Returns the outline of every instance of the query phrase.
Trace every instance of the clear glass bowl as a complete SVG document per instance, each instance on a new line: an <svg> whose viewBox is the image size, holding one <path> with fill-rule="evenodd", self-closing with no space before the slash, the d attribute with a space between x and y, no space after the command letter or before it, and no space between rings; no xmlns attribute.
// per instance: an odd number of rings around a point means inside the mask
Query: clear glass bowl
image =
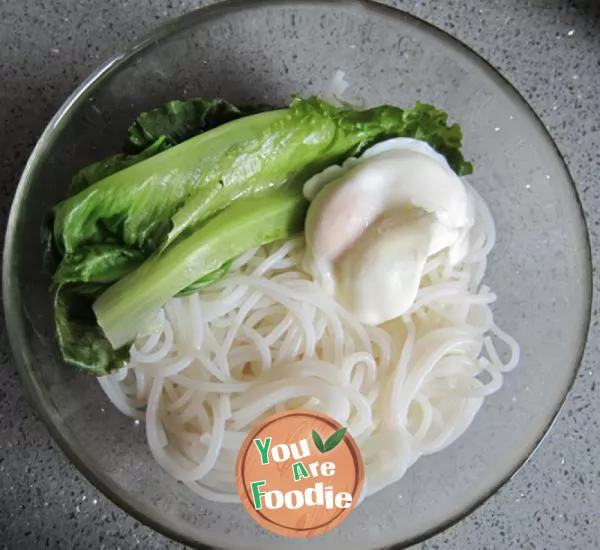
<svg viewBox="0 0 600 550"><path fill-rule="evenodd" d="M527 459L552 423L575 377L587 333L591 301L590 249L580 203L564 162L542 124L518 93L487 63L447 34L406 14L372 3L349 1L233 1L196 11L163 26L129 51L108 61L69 98L47 127L27 164L12 207L4 259L4 300L11 343L25 387L53 436L80 470L114 502L157 530L191 545L230 548L345 548L403 547L429 536L463 517L497 490ZM63 195L73 171L120 148L127 125L140 112L171 98L223 96L235 102L254 101L285 104L293 94L322 93L337 68L345 71L351 84L348 99L411 106L417 99L443 107L464 129L466 154L476 162L475 185L491 207L498 227L498 242L492 254L486 279L500 298L493 309L498 323L518 339L522 348L521 366L506 378L503 389L488 399L468 432L446 451L420 459L401 481L366 501L337 530L313 540L284 540L259 529L241 506L212 504L196 496L165 474L150 456L143 430L109 404L95 381L62 364L55 346L47 277L41 271L40 222L45 214Z"/></svg>

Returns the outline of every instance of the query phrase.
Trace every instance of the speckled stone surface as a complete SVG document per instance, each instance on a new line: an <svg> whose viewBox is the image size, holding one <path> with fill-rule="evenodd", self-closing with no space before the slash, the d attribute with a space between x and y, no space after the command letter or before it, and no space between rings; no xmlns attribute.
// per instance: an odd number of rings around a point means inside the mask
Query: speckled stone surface
<svg viewBox="0 0 600 550"><path fill-rule="evenodd" d="M600 257L600 186L596 178L600 171L600 2L567 0L387 0L435 24L467 43L494 65L518 88L544 121L566 159L583 199L596 260ZM3 232L17 180L39 133L66 96L100 62L166 17L176 16L204 3L181 0L106 0L102 2L57 0L0 0L0 224ZM600 549L600 332L597 302L587 350L578 378L560 418L533 458L508 485L466 520L420 546L421 550L498 548L553 549ZM67 548L113 549L138 547L148 549L180 547L137 522L99 495L57 448L22 393L2 324L0 347L0 549Z"/></svg>

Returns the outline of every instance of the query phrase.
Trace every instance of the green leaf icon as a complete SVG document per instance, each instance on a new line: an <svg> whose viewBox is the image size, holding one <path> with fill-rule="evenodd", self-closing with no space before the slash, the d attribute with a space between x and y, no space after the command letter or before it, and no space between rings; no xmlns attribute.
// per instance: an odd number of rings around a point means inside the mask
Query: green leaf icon
<svg viewBox="0 0 600 550"><path fill-rule="evenodd" d="M329 437L325 443L323 448L323 452L327 452L332 450L340 444L346 434L347 428L345 427L335 432Z"/></svg>
<svg viewBox="0 0 600 550"><path fill-rule="evenodd" d="M324 452L324 445L322 440L319 434L314 430L312 430L312 438L314 443L318 450L322 453Z"/></svg>
<svg viewBox="0 0 600 550"><path fill-rule="evenodd" d="M319 451L323 454L332 450L340 444L344 437L347 431L347 427L345 427L335 432L329 437L324 444L319 434L314 430L312 430L312 438L315 445Z"/></svg>

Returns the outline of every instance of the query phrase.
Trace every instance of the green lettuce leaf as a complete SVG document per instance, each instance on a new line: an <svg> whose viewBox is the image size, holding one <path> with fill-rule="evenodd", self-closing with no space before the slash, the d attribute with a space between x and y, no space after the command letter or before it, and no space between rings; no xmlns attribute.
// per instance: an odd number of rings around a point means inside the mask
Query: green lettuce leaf
<svg viewBox="0 0 600 550"><path fill-rule="evenodd" d="M164 135L149 144L146 148L135 154L129 154L120 153L89 165L81 170L73 177L69 190L69 195L75 195L97 182L111 175L136 164L161 152L172 146Z"/></svg>
<svg viewBox="0 0 600 550"><path fill-rule="evenodd" d="M70 196L78 194L94 184L155 155L189 138L252 112L263 112L269 109L266 105L237 107L221 99L207 100L195 98L189 100L168 102L160 107L141 114L129 128L126 148L133 154L120 153L85 167L73 177L69 191ZM97 271L102 264L106 268L100 277L103 282L116 280L139 265L132 257L144 259L153 252L157 243L168 228L168 222L163 226L158 219L154 230L140 247L134 243L125 243L111 234L112 225L110 221L98 221L97 238L79 247L74 247L69 250L61 250L54 231L56 220L56 208L45 220L43 238L45 250L44 257L45 269L54 275L62 259L64 266L54 276L56 282L78 282L74 277L78 272L85 276L78 280L86 283L97 279L86 276ZM96 244L110 244L111 261L105 262L106 250ZM109 267L115 269L112 274L108 272ZM99 256L95 258L94 251L99 251ZM198 285L202 286L203 282L199 280ZM90 262L89 267L84 264Z"/></svg>
<svg viewBox="0 0 600 550"><path fill-rule="evenodd" d="M232 259L225 262L217 269L203 276L176 294L177 297L182 297L191 295L211 285L222 278L229 270L234 261Z"/></svg>
<svg viewBox="0 0 600 550"><path fill-rule="evenodd" d="M220 100L175 102L140 115L129 131L128 150L134 154L118 156L91 166L78 178L80 191L57 205L46 227L48 265L55 265L54 282L70 300L83 294L80 286L116 283L100 295L94 306L100 323L113 345L119 349L129 343L143 322L173 296L192 293L223 277L235 255L267 241L260 231L260 222L253 213L244 211L245 223L256 231L245 234L234 231L230 216L238 202L254 199L255 210L268 218L268 211L259 207L272 194L281 191L299 192L306 179L334 163L338 163L385 139L408 136L424 140L447 158L450 165L460 176L472 172L472 165L461 155L462 133L458 125L447 126L447 113L420 102L410 110L387 105L365 110L342 109L315 98L294 98L289 108L271 111L237 108ZM65 298L57 309L57 328L60 323L64 341L75 347L76 338L65 338L74 310L65 306ZM69 355L79 367L87 356L91 366L111 364L71 350ZM283 217L271 235L287 236L294 225ZM101 337L99 332L89 331L84 343ZM206 243L211 243L210 262L196 250L207 252ZM97 344L97 353L104 355L106 338ZM86 326L77 320L75 327Z"/></svg>
<svg viewBox="0 0 600 550"><path fill-rule="evenodd" d="M113 282L118 280L141 265L145 259L145 255L138 250L130 249L118 245L108 244L93 244L81 247L75 252L63 257L54 274L54 280L57 284L66 283L95 283L104 284Z"/></svg>
<svg viewBox="0 0 600 550"><path fill-rule="evenodd" d="M465 160L461 150L463 137L462 131L459 125L455 123L451 126L447 126L448 115L447 113L430 105L417 102L414 108L405 110L403 118L405 125L405 135L426 142L439 153L445 156L452 169L460 176L470 175L473 171L473 164Z"/></svg>
<svg viewBox="0 0 600 550"><path fill-rule="evenodd" d="M134 123L128 128L128 138L126 147L132 151L137 152L145 150L158 139L163 138L170 145L175 145L206 131L225 123L247 115L272 109L267 106L248 106L238 107L220 98L209 100L195 98L188 100L176 100L170 101L155 109L140 114Z"/></svg>
<svg viewBox="0 0 600 550"><path fill-rule="evenodd" d="M58 343L63 358L65 362L76 367L84 372L98 376L107 374L124 366L129 356L129 351L127 347L115 350L108 341L97 322L92 309L92 305L96 297L104 291L105 287L86 285L85 286L65 284L57 286L54 291L55 324Z"/></svg>
<svg viewBox="0 0 600 550"><path fill-rule="evenodd" d="M119 367L128 354L114 352L97 323L91 307L93 300L106 289L105 285L118 280L139 267L154 248L150 239L143 250L122 243L103 228L98 228L102 238L74 249L66 254L60 250L55 239L55 209L45 218L42 228L42 238L44 245L44 269L53 276L52 292L54 297L55 325L60 349L66 362L97 375L105 374ZM68 196L76 195L103 179L152 157L189 138L250 113L267 111L271 108L265 105L237 107L221 99L206 100L196 99L170 102L158 108L141 114L130 127L124 152L89 165L75 174L68 189ZM195 282L189 288L181 291L180 295L190 294L209 285L223 276L231 263L227 263Z"/></svg>
<svg viewBox="0 0 600 550"><path fill-rule="evenodd" d="M261 245L288 237L302 230L308 205L300 190L294 190L284 187L260 195L238 199L194 231L179 239L163 252L154 254L137 269L114 284L94 302L93 307L98 323L114 348L118 349L132 342L136 335L156 314L167 301L201 277L211 273L247 250Z"/></svg>

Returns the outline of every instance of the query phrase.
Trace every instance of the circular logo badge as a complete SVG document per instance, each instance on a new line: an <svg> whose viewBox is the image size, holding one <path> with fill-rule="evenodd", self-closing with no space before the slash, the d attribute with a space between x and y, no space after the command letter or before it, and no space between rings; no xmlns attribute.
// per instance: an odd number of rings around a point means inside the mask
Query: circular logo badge
<svg viewBox="0 0 600 550"><path fill-rule="evenodd" d="M261 526L280 535L291 537L310 537L320 535L334 528L347 518L360 498L364 480L364 465L357 445L346 429L330 417L307 410L292 410L273 416L251 430L243 444L236 465L237 490L246 509Z"/></svg>

